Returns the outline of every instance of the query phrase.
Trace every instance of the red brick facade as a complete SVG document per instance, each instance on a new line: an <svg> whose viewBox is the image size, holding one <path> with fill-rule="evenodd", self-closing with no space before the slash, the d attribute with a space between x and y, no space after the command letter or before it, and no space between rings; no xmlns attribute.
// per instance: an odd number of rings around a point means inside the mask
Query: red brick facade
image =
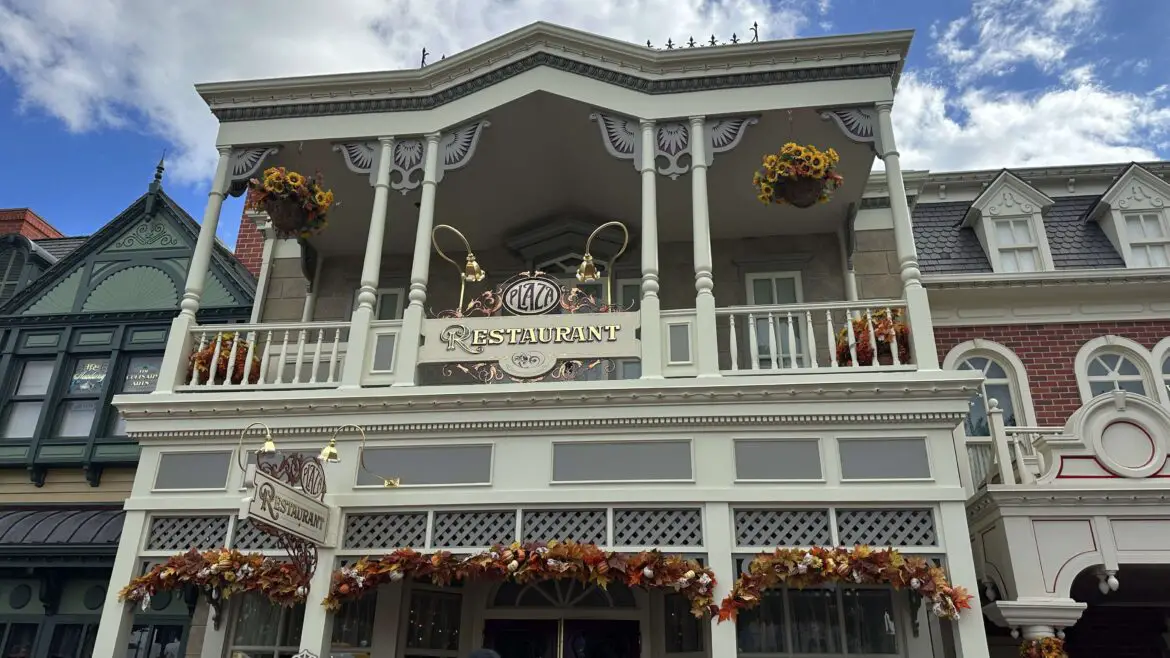
<svg viewBox="0 0 1170 658"><path fill-rule="evenodd" d="M29 209L25 208L16 209L0 209L0 235L4 235L18 233L32 240L66 237L56 229Z"/></svg>
<svg viewBox="0 0 1170 658"><path fill-rule="evenodd" d="M258 277L263 259L264 236L250 219L242 215L240 221L239 230L234 252L236 257L253 275Z"/></svg>
<svg viewBox="0 0 1170 658"><path fill-rule="evenodd" d="M1100 322L949 327L935 327L940 363L956 345L978 338L994 341L1012 350L1025 366L1038 423L1042 426L1062 426L1070 415L1082 405L1075 373L1075 359L1078 351L1088 341L1104 335L1114 335L1130 339L1149 349L1170 334L1170 320L1131 322Z"/></svg>

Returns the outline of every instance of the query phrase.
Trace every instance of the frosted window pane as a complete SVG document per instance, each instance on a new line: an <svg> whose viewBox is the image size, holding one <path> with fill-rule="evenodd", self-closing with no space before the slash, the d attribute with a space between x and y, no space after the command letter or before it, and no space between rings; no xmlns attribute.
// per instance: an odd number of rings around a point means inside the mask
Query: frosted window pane
<svg viewBox="0 0 1170 658"><path fill-rule="evenodd" d="M6 438L29 438L33 436L36 428L43 402L38 401L34 402L20 402L9 405L4 424L2 436Z"/></svg>
<svg viewBox="0 0 1170 658"><path fill-rule="evenodd" d="M1000 246L1010 246L1015 244L1013 235L1010 223L1006 222L996 222L995 227L997 243Z"/></svg>
<svg viewBox="0 0 1170 658"><path fill-rule="evenodd" d="M1038 253L1034 250L1020 250L1016 252L1017 258L1018 271L1023 272L1033 272L1039 270L1038 263Z"/></svg>
<svg viewBox="0 0 1170 658"><path fill-rule="evenodd" d="M43 395L47 393L54 366L54 361L32 361L25 362L16 394L17 396L34 395Z"/></svg>
<svg viewBox="0 0 1170 658"><path fill-rule="evenodd" d="M55 437L84 437L89 435L99 403L95 400L74 400L65 402L62 406L59 414Z"/></svg>
<svg viewBox="0 0 1170 658"><path fill-rule="evenodd" d="M574 481L687 480L692 478L691 452L690 441L660 441L580 442L554 444L553 481L564 482Z"/></svg>
<svg viewBox="0 0 1170 658"><path fill-rule="evenodd" d="M769 305L775 303L773 294L772 281L768 279L754 279L752 282L752 298L751 303L757 305Z"/></svg>
<svg viewBox="0 0 1170 658"><path fill-rule="evenodd" d="M871 439L839 439L838 444L841 462L842 476L846 480L861 479L883 479L926 478L930 477L930 467L924 440L915 438L899 439L875 438Z"/></svg>
<svg viewBox="0 0 1170 658"><path fill-rule="evenodd" d="M822 478L818 440L813 439L804 440L735 440L736 478L743 480L813 480Z"/></svg>

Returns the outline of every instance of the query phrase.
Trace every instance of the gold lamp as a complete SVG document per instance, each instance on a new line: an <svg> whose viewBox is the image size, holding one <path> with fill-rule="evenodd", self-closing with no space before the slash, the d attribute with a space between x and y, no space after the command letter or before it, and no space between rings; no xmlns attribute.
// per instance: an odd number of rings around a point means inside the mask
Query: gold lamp
<svg viewBox="0 0 1170 658"><path fill-rule="evenodd" d="M262 454L271 454L276 452L276 446L270 428L265 424L261 422L253 422L242 431L239 440L236 453L237 463L243 471L247 471L245 454L249 451L244 450L244 441L248 432L254 427L258 427L263 428L265 437L261 447L255 451L257 455Z"/></svg>
<svg viewBox="0 0 1170 658"><path fill-rule="evenodd" d="M611 260L605 261L605 280L606 306L612 306L612 278L611 274L613 265L627 248L629 241L629 233L627 228L623 223L616 221L611 221L598 226L591 234L586 242L584 255L576 275L579 282L589 282L601 280L602 276L595 263L591 251L592 240L603 230L612 227L619 228L623 234L623 242L621 247Z"/></svg>
<svg viewBox="0 0 1170 658"><path fill-rule="evenodd" d="M400 478L389 478L375 473L367 467L364 460L367 438L363 428L354 424L347 424L337 428L330 440L329 444L322 452L323 457L328 450L332 449L332 454L336 455L336 436L342 431L346 429L352 429L358 432L361 437L361 444L359 454L359 465L362 471L382 481L384 488L395 488L400 486Z"/></svg>
<svg viewBox="0 0 1170 658"><path fill-rule="evenodd" d="M434 248L440 257L454 265L459 273L460 285L459 309L462 313L465 294L465 287L467 282L477 283L483 281L487 274L479 265L467 239L460 231L449 225L441 224L434 227L431 237ZM465 265L461 265L445 254L438 244L437 235L440 229L444 229L453 233L462 241L467 253Z"/></svg>

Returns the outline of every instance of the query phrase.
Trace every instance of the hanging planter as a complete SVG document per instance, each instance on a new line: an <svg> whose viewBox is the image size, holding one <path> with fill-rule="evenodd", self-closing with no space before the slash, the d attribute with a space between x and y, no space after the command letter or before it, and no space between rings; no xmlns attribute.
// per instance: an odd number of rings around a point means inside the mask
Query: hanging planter
<svg viewBox="0 0 1170 658"><path fill-rule="evenodd" d="M839 154L832 147L823 152L811 145L803 146L790 142L784 145L778 153L765 156L760 170L754 174L753 183L757 191L757 198L764 204L789 204L799 208L806 208L829 201L833 193L844 180L834 169L839 161Z"/></svg>
<svg viewBox="0 0 1170 658"><path fill-rule="evenodd" d="M283 167L273 167L264 171L263 179L250 179L249 186L248 207L264 210L271 220L278 238L306 238L324 229L327 224L327 214L334 202L333 191L323 188L323 179L319 173L311 179L295 171L289 171Z"/></svg>
<svg viewBox="0 0 1170 658"><path fill-rule="evenodd" d="M838 365L844 366L853 365L853 354L856 350L857 366L885 365L894 365L894 350L896 345L899 366L910 364L910 332L900 309L889 310L869 311L852 320L853 330L853 339L851 343L847 326L838 332L836 347Z"/></svg>

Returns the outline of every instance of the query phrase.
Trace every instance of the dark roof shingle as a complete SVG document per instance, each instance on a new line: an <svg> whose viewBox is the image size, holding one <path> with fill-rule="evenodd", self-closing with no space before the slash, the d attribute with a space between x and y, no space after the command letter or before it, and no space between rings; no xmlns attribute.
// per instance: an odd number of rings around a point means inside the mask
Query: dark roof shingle
<svg viewBox="0 0 1170 658"><path fill-rule="evenodd" d="M1044 219L1044 223L1054 266L1059 269L1125 268L1124 261L1114 248L1100 226L1096 221L1088 221L1086 216L1099 199L1098 195L1056 198Z"/></svg>
<svg viewBox="0 0 1170 658"><path fill-rule="evenodd" d="M81 236L79 237L73 237L46 239L36 240L35 244L43 249L55 258L59 260L75 250L87 241L88 236Z"/></svg>

